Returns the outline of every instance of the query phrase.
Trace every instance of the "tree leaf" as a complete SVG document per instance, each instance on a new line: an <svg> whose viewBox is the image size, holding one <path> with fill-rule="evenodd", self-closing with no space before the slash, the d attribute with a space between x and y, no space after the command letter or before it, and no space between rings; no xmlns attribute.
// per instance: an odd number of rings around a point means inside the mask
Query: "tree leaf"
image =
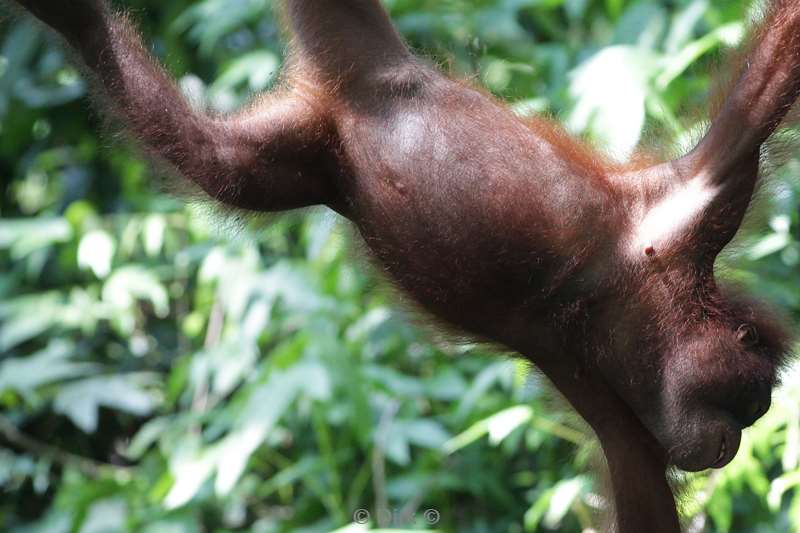
<svg viewBox="0 0 800 533"><path fill-rule="evenodd" d="M98 409L102 406L139 416L143 416L151 412L156 402L154 396L144 390L143 385L152 380L148 375L138 374L97 377L81 380L62 387L55 398L54 405L54 410L69 417L75 425L87 433L93 433L97 430Z"/></svg>

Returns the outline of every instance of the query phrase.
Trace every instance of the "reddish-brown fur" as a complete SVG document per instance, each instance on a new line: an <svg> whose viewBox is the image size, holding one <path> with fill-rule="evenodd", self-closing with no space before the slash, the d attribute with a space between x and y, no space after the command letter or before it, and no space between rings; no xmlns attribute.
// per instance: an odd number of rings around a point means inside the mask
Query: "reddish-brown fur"
<svg viewBox="0 0 800 533"><path fill-rule="evenodd" d="M716 285L713 260L738 230L758 179L760 149L800 93L800 0L774 0L742 70L704 139L687 156L659 165L614 166L546 121L523 122L486 94L442 75L410 55L377 0L285 0L286 21L294 40L284 86L234 117L211 117L193 112L161 69L149 58L125 16L112 13L102 0L67 2L19 0L20 4L58 31L74 46L93 73L114 114L148 150L223 204L264 213L323 203L353 221L388 275L429 312L470 334L509 346L536 364L596 431L610 466L619 532L679 531L679 522L665 472L670 463L692 471L726 464L736 453L741 431L764 413L788 340L781 328L759 305Z"/></svg>

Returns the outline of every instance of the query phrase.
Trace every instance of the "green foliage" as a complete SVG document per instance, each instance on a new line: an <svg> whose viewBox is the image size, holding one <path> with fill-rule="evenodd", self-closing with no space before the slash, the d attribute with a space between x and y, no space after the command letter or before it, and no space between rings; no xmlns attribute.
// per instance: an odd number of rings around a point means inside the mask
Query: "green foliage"
<svg viewBox="0 0 800 533"><path fill-rule="evenodd" d="M431 342L363 263L353 259L350 232L329 213L314 211L285 215L258 229L241 228L159 194L149 167L128 147L98 136L98 118L86 112L85 85L56 39L26 21L6 21L0 32L0 410L0 529L25 532L366 531L370 529L468 531L576 531L597 528L605 501L596 482L586 474L596 449L578 421L555 406L525 364L470 346ZM570 129L598 141L617 157L626 158L648 128L683 142L697 130L684 108L705 103L714 53L741 40L744 5L720 0L633 2L626 0L392 0L385 3L414 48L458 74L475 77L522 113L543 112L561 116ZM274 83L283 51L270 2L263 0L154 2L128 1L153 47L195 104L226 111ZM723 471L683 478L693 495L682 507L691 531L800 531L800 387L796 369L789 369L770 413L746 434L739 457ZM796 314L800 311L798 217L800 186L787 178L800 170L794 159L777 175L761 213L726 264L726 274Z"/></svg>

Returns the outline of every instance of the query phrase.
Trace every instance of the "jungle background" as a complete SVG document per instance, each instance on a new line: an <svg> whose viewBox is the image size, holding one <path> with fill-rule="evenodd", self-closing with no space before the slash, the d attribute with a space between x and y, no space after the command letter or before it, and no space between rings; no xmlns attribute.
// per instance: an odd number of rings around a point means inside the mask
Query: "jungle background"
<svg viewBox="0 0 800 533"><path fill-rule="evenodd" d="M555 401L528 366L484 347L438 338L422 326L426 320L400 305L354 249L352 231L328 211L310 210L264 220L228 222L203 203L186 204L162 192L158 175L123 138L99 134L100 120L87 106L85 82L56 37L0 6L0 530L20 532L338 532L434 530L467 532L596 531L607 502L591 471L597 447L581 424ZM730 0L390 0L385 3L400 30L419 53L505 98L519 114L549 114L622 160L639 144L683 147L701 131L713 72L725 64L723 52L739 43L754 6ZM275 83L285 49L270 0L126 0L147 41L195 105L225 113ZM690 494L680 505L689 531L800 532L800 374L789 367L768 415L747 432L736 460L724 470L681 477ZM769 184L747 230L719 266L727 278L743 284L800 319L800 150L795 150Z"/></svg>

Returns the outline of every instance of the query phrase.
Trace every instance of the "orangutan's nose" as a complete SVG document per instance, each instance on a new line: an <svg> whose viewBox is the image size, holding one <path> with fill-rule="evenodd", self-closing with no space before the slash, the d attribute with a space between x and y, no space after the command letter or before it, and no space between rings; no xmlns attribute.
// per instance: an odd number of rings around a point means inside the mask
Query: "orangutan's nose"
<svg viewBox="0 0 800 533"><path fill-rule="evenodd" d="M744 428L751 426L767 412L771 404L771 394L767 391L752 397L749 402L743 402L741 406L731 412L735 420Z"/></svg>

